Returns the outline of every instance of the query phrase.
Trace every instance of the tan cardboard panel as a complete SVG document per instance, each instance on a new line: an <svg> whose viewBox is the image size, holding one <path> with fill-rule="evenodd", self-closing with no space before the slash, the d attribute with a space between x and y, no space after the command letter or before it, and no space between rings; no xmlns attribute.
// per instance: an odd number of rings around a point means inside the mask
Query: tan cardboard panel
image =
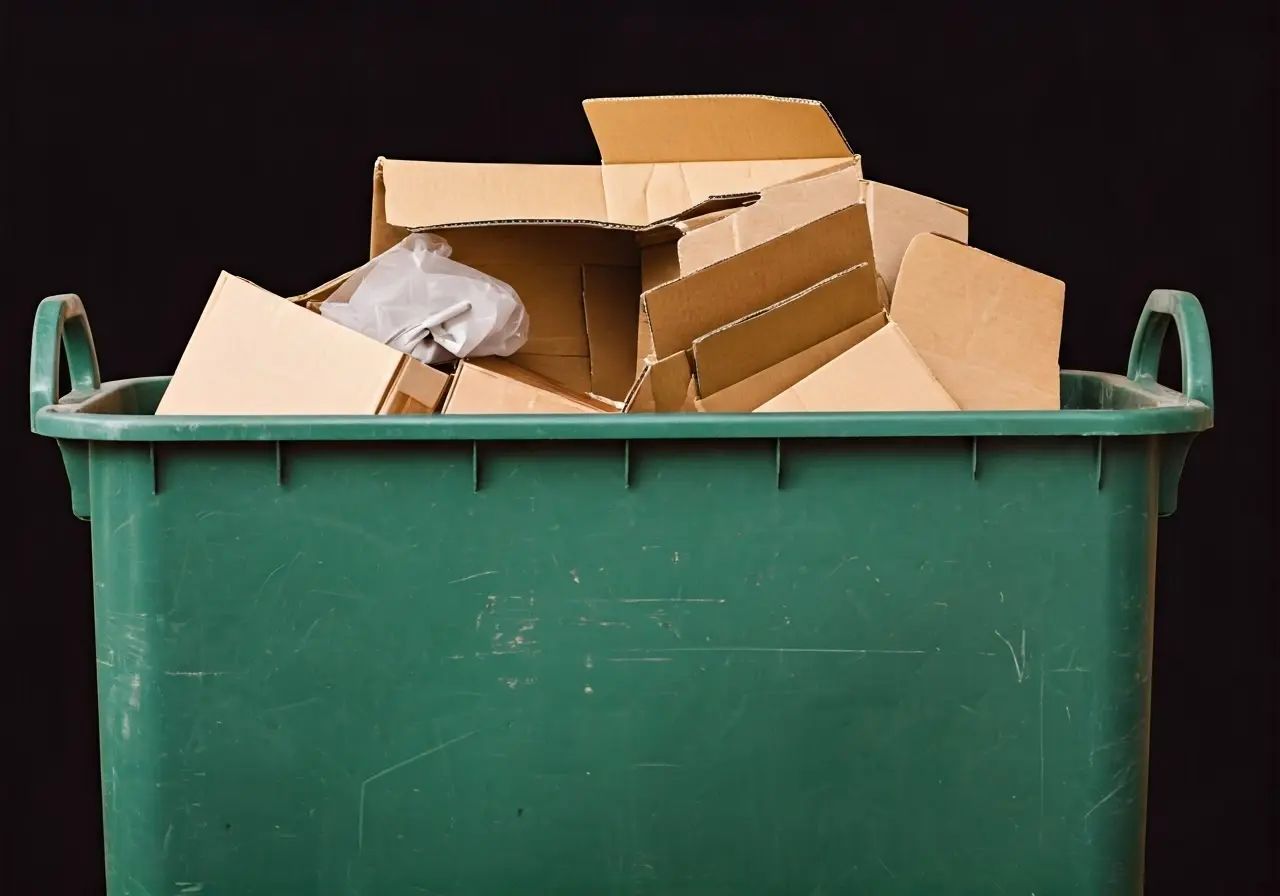
<svg viewBox="0 0 1280 896"><path fill-rule="evenodd" d="M576 393L588 393L591 389L591 370L590 359L586 356L540 355L521 351L510 356L508 360L543 377L547 378Z"/></svg>
<svg viewBox="0 0 1280 896"><path fill-rule="evenodd" d="M882 312L862 322L772 366L707 397L697 400L696 406L699 411L742 413L754 410L842 354L885 325L887 321Z"/></svg>
<svg viewBox="0 0 1280 896"><path fill-rule="evenodd" d="M529 338L520 352L531 354L577 356L588 356L589 349L583 300L583 278L581 265L489 264L476 265L477 269L510 285L518 294L529 316Z"/></svg>
<svg viewBox="0 0 1280 896"><path fill-rule="evenodd" d="M401 353L223 271L156 411L157 415L262 414L371 414L377 411L404 358Z"/></svg>
<svg viewBox="0 0 1280 896"><path fill-rule="evenodd" d="M834 120L820 102L808 100L746 95L694 95L592 99L582 103L605 164L815 158L839 158L853 155Z"/></svg>
<svg viewBox="0 0 1280 896"><path fill-rule="evenodd" d="M658 358L689 348L695 338L797 293L841 271L869 260L870 241L865 206L858 204L819 219L699 271L643 294Z"/></svg>
<svg viewBox="0 0 1280 896"><path fill-rule="evenodd" d="M873 242L875 247L877 271L883 279L891 302L904 254L912 239L922 233L937 233L963 243L968 242L968 214L966 210L911 192L876 182L865 182L864 189L869 215Z"/></svg>
<svg viewBox="0 0 1280 896"><path fill-rule="evenodd" d="M756 412L941 411L960 409L937 380L896 324L890 322L808 376L759 407Z"/></svg>
<svg viewBox="0 0 1280 896"><path fill-rule="evenodd" d="M862 201L862 184L857 166L846 166L816 176L797 179L764 188L757 203L735 211L718 221L690 232L678 242L679 267L682 274L686 275L774 238L797 227ZM871 229L868 223L866 239L867 261L871 260Z"/></svg>
<svg viewBox="0 0 1280 896"><path fill-rule="evenodd" d="M680 352L657 361L647 361L624 403L624 411L628 413L681 412L695 410L692 368L690 358L686 352Z"/></svg>
<svg viewBox="0 0 1280 896"><path fill-rule="evenodd" d="M450 382L450 375L420 362L410 356L405 356L400 369L385 398L379 414L430 414L436 411Z"/></svg>
<svg viewBox="0 0 1280 896"><path fill-rule="evenodd" d="M444 223L466 223L520 219L543 219L608 221L599 166L500 164L407 161L386 159L382 161L382 177L385 187L385 220L389 225L408 228L427 227Z"/></svg>
<svg viewBox="0 0 1280 896"><path fill-rule="evenodd" d="M640 275L637 267L591 265L582 267L582 290L591 365L591 392L616 401L625 400L635 378L635 349L638 338L637 323L640 305Z"/></svg>
<svg viewBox="0 0 1280 896"><path fill-rule="evenodd" d="M1064 282L941 236L924 234L914 237L906 251L892 301L892 317L944 387L965 410L1057 410L1060 406L1058 361L1065 293Z"/></svg>
<svg viewBox="0 0 1280 896"><path fill-rule="evenodd" d="M463 361L459 366L442 413L449 414L546 414L569 413L615 413L617 408L584 395L574 395L548 380L507 361L491 358Z"/></svg>
<svg viewBox="0 0 1280 896"><path fill-rule="evenodd" d="M692 349L699 395L710 395L787 359L881 312L873 266L865 262L825 280L800 293L694 340Z"/></svg>

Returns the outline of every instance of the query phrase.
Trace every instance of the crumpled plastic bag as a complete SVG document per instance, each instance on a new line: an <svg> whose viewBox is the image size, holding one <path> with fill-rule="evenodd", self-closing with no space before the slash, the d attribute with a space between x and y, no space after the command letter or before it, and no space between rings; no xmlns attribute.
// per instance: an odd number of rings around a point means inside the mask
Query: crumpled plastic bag
<svg viewBox="0 0 1280 896"><path fill-rule="evenodd" d="M458 358L511 355L522 347L528 338L528 315L518 295L510 285L448 258L452 249L444 239L429 233L413 233L357 270L319 306L323 316L380 341L427 364L438 364Z"/></svg>

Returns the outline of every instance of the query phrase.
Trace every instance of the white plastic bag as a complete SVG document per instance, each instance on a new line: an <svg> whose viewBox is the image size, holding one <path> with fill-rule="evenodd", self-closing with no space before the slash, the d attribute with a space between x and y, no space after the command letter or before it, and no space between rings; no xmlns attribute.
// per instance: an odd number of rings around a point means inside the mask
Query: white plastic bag
<svg viewBox="0 0 1280 896"><path fill-rule="evenodd" d="M507 356L521 348L528 338L528 316L516 292L508 284L450 259L450 244L433 234L413 233L357 270L319 307L322 315L432 365L459 358L494 355Z"/></svg>

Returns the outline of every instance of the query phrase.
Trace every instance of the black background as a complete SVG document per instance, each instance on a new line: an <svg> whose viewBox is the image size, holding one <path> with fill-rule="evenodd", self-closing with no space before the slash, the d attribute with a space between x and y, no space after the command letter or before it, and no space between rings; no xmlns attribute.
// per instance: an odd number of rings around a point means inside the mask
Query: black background
<svg viewBox="0 0 1280 896"><path fill-rule="evenodd" d="M238 16L228 11L94 17L8 9L3 25L4 167L3 380L11 481L5 553L17 549L2 596L6 680L1 734L19 753L6 762L6 892L96 893L102 888L88 525L74 521L55 445L26 433L24 382L32 314L41 296L72 290L86 300L106 379L171 372L220 269L247 277L282 295L298 293L363 261L367 248L371 168L375 157L592 164L598 157L578 101L591 96L750 91L825 100L872 177L970 208L972 243L1068 282L1062 366L1123 371L1134 322L1150 288L1169 286L1193 291L1206 306L1215 350L1218 426L1192 445L1177 515L1161 523L1147 860L1148 892L1259 893L1274 879L1275 636L1274 485L1274 15L1108 9L983 18L916 7L896 18L863 10L751 14L744 3L724 17L673 6L670 16L524 12L422 3L414 16ZM1177 384L1176 356L1161 378Z"/></svg>

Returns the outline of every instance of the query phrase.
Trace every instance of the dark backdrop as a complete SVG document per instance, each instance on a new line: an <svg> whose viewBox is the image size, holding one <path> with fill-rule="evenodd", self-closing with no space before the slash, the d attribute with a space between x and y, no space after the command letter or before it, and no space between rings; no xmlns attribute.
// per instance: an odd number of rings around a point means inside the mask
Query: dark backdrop
<svg viewBox="0 0 1280 896"><path fill-rule="evenodd" d="M5 840L4 892L94 893L102 886L88 527L71 517L66 483L54 445L25 433L24 381L32 312L43 295L74 290L87 302L107 379L171 372L220 268L284 294L299 292L362 261L367 245L371 166L376 155L448 160L592 163L598 158L578 101L591 96L751 91L824 99L874 178L971 208L972 243L1067 281L1063 366L1123 371L1133 325L1148 290L1166 285L1193 291L1205 303L1215 347L1218 426L1192 446L1177 515L1161 523L1148 836L1148 892L1260 893L1273 873L1275 612L1274 533L1274 25L1271 13L1202 15L1107 10L990 21L915 7L899 21L868 13L700 14L675 4L671 17L509 13L463 4L468 16L423 2L415 18L236 17L230 13L92 18L8 10L3 26L4 164L4 388L10 468L8 570L0 622L6 638L3 735L19 752L6 763L6 816L18 834Z"/></svg>

